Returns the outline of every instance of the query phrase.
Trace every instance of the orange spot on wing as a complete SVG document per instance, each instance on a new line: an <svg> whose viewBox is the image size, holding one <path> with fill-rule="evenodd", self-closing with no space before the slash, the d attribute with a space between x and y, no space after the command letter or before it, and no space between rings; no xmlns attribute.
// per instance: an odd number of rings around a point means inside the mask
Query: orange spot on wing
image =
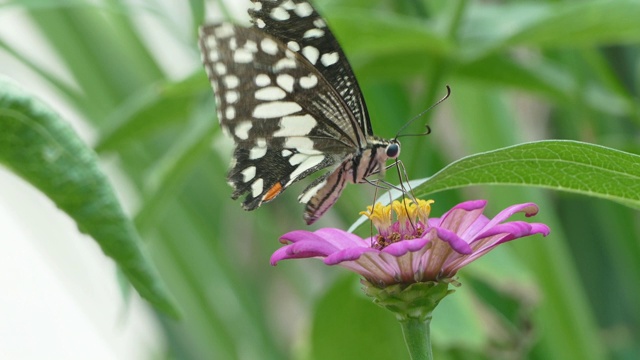
<svg viewBox="0 0 640 360"><path fill-rule="evenodd" d="M270 201L278 195L282 190L283 189L281 183L278 182L272 186L266 193L263 197L262 200L266 202Z"/></svg>

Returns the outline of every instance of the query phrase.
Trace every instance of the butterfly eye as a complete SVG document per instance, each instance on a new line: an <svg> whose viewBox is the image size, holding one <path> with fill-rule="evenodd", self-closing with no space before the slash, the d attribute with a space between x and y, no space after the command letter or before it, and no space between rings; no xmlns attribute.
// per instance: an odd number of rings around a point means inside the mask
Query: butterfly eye
<svg viewBox="0 0 640 360"><path fill-rule="evenodd" d="M400 152L400 148L399 144L395 143L391 143L393 144L389 144L386 149L386 154L388 158L390 158L394 159L398 156Z"/></svg>

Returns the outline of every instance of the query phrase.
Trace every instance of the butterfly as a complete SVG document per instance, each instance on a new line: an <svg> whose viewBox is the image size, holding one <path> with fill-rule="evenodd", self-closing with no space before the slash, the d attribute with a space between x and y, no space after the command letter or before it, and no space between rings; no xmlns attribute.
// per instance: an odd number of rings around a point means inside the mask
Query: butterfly
<svg viewBox="0 0 640 360"><path fill-rule="evenodd" d="M235 148L227 180L233 188L233 200L247 193L242 205L245 210L253 210L275 198L293 183L326 168L331 169L317 178L303 191L298 200L305 205L304 218L307 224L312 224L336 202L347 183L365 183L372 174L384 174L387 160L397 158L400 152L400 142L396 139L387 140L374 136L363 96L347 58L325 21L307 0L253 0L249 13L253 26L249 28L225 22L201 27L199 31L199 41L204 67L214 90L218 117L223 131L235 141Z"/></svg>

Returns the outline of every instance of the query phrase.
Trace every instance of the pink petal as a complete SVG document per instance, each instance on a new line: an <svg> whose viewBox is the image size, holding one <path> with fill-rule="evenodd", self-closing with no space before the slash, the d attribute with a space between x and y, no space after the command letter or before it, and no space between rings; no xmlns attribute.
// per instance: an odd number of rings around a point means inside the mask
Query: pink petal
<svg viewBox="0 0 640 360"><path fill-rule="evenodd" d="M275 251L272 255L270 261L271 265L276 265L280 260L288 259L318 257L324 257L335 252L337 250L333 245L320 241L303 241L285 246Z"/></svg>
<svg viewBox="0 0 640 360"><path fill-rule="evenodd" d="M461 254L468 254L472 253L472 250L468 243L462 238L452 231L442 228L436 228L438 238L443 241L449 244L450 247L455 251Z"/></svg>
<svg viewBox="0 0 640 360"><path fill-rule="evenodd" d="M343 249L327 256L324 260L324 263L328 265L335 265L347 261L354 261L359 259L364 253L371 252L379 252L379 250L367 247L353 247L351 248Z"/></svg>
<svg viewBox="0 0 640 360"><path fill-rule="evenodd" d="M423 237L409 240L403 240L389 245L381 251L397 257L401 256L409 252L414 252L420 250L428 244L429 240Z"/></svg>
<svg viewBox="0 0 640 360"><path fill-rule="evenodd" d="M334 228L321 228L314 232L317 235L321 237L327 241L333 244L338 248L342 249L350 247L369 247L370 243L366 241L363 241L363 239L356 235L352 233L347 232L343 230Z"/></svg>
<svg viewBox="0 0 640 360"><path fill-rule="evenodd" d="M479 226L472 226L482 217L482 213L486 205L486 200L475 200L461 203L455 206L440 218L439 224L435 225L436 227L445 228L458 234L460 237L465 238L468 231L478 231Z"/></svg>
<svg viewBox="0 0 640 360"><path fill-rule="evenodd" d="M503 222L515 214L519 212L524 212L526 217L530 217L536 215L539 210L538 206L534 203L525 203L513 205L503 210L499 213L487 224L487 228Z"/></svg>

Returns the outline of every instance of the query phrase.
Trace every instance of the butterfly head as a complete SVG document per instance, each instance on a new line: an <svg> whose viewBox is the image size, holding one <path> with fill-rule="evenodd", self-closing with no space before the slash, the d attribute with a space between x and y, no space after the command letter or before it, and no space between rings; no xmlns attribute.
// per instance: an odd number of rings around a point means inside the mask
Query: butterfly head
<svg viewBox="0 0 640 360"><path fill-rule="evenodd" d="M398 140L394 139L390 141L390 142L387 146L385 152L387 157L391 159L395 159L399 156L400 152L400 144Z"/></svg>

